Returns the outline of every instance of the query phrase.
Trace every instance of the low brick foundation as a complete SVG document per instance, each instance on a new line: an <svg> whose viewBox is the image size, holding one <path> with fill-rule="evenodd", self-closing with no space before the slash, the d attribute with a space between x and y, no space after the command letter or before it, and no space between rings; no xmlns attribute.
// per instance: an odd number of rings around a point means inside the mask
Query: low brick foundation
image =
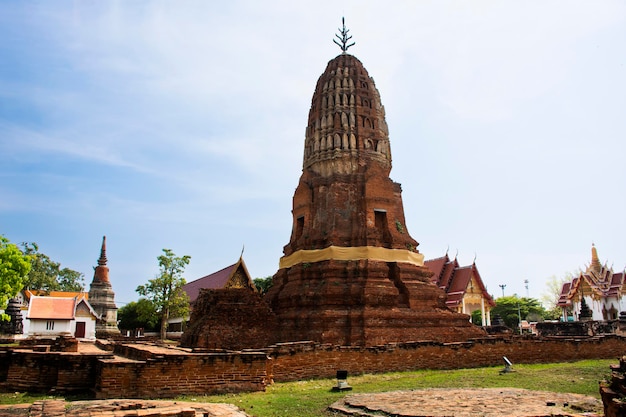
<svg viewBox="0 0 626 417"><path fill-rule="evenodd" d="M543 363L572 361L586 359L605 359L616 358L626 351L626 339L618 336L605 336L596 338L566 339L506 338L488 338L458 343L418 342L387 345L375 347L342 347L316 344L312 342L291 343L276 345L269 354L274 358L273 371L273 379L280 382L309 379L334 377L338 369L346 370L351 374L376 373L425 369L453 369L503 365L503 355L514 363Z"/></svg>
<svg viewBox="0 0 626 417"><path fill-rule="evenodd" d="M96 362L102 356L92 355L66 354L54 352L40 352L20 350L8 353L3 359L7 359L7 370L3 385L7 389L14 391L45 392L55 392L68 393L86 391L91 387L96 375Z"/></svg>
<svg viewBox="0 0 626 417"><path fill-rule="evenodd" d="M196 354L190 353L175 354L148 359L147 361L124 361L109 359L99 361L95 386L96 399L114 398L170 398L185 394L193 394L202 395L210 393L220 393L264 390L267 383L267 367L269 363L264 353L237 353Z"/></svg>
<svg viewBox="0 0 626 417"><path fill-rule="evenodd" d="M185 394L205 394L262 390L274 380L278 382L335 377L337 369L347 370L349 374L376 373L422 369L451 369L503 365L503 355L515 363L543 363L605 358L619 358L626 352L626 338L612 335L594 338L551 338L515 337L485 338L460 343L418 342L401 343L372 347L345 347L307 342L285 343L269 347L262 352L197 351L151 344L114 343L106 346L114 352L92 348L89 353L41 352L19 349L0 352L0 380L2 388L7 391L51 392L64 393L89 390L97 399L118 398L169 398Z"/></svg>

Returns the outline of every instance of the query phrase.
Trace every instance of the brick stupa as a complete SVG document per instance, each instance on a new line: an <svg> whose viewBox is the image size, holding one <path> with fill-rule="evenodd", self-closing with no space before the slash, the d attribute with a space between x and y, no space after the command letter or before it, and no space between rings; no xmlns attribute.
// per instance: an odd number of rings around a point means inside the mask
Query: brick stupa
<svg viewBox="0 0 626 417"><path fill-rule="evenodd" d="M432 340L444 342L460 341L485 335L481 329L471 324L468 316L453 312L445 307L445 293L430 281L431 272L423 265L423 256L417 249L418 243L410 236L405 220L400 185L389 178L392 163L389 138L384 109L373 80L357 58L346 53L346 31L344 26L343 53L330 61L317 83L313 96L305 137L303 171L293 198L293 226L290 241L284 248L284 255L266 298L278 319L277 340L284 342L306 340L350 346L370 346L393 342Z"/></svg>
<svg viewBox="0 0 626 417"><path fill-rule="evenodd" d="M89 302L99 317L96 323L96 337L103 339L120 335L120 331L117 324L117 308L114 300L115 296L112 286L109 279L109 269L107 265L106 248L106 235L103 238L98 265L94 269L94 275L89 292Z"/></svg>

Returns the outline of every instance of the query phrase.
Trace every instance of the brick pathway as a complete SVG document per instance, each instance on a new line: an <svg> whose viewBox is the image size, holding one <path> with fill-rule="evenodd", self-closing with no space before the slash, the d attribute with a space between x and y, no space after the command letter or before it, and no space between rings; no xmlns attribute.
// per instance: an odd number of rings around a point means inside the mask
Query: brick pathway
<svg viewBox="0 0 626 417"><path fill-rule="evenodd" d="M350 416L377 417L393 416L402 417L437 417L444 416L467 417L501 417L580 416L602 416L603 410L602 402L596 398L575 394L566 394L508 388L498 389L433 389L367 394L352 394L333 404L330 409Z"/></svg>
<svg viewBox="0 0 626 417"><path fill-rule="evenodd" d="M141 417L250 417L235 406L227 404L143 400L103 400L66 402L62 400L45 400L36 402L31 405L10 405L0 406L0 417Z"/></svg>

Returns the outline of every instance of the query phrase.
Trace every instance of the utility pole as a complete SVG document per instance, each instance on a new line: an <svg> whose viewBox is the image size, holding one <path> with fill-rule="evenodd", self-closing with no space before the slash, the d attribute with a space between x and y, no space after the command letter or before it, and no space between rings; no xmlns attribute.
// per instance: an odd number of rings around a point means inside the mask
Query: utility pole
<svg viewBox="0 0 626 417"><path fill-rule="evenodd" d="M522 333L522 325L521 312L520 307L519 300L518 298L517 306L518 312L519 328L520 336Z"/></svg>
<svg viewBox="0 0 626 417"><path fill-rule="evenodd" d="M527 279L524 280L526 291L526 295L528 299L529 297L529 280Z"/></svg>
<svg viewBox="0 0 626 417"><path fill-rule="evenodd" d="M504 289L506 288L506 284L500 284L499 287L501 288L502 292L502 297L504 297Z"/></svg>

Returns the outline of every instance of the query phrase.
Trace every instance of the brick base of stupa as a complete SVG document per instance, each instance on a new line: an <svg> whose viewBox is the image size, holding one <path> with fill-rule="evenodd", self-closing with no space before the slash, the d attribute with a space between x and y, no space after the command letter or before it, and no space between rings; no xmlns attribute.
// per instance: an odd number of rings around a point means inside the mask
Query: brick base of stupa
<svg viewBox="0 0 626 417"><path fill-rule="evenodd" d="M366 260L344 261L328 260L309 264L303 263L279 270L273 279L273 286L265 297L277 317L276 342L284 342L305 340L349 346L373 346L387 343L426 340L445 342L456 342L484 336L482 329L470 323L467 315L452 312L445 307L445 293L430 282L430 272L427 268L410 264Z"/></svg>

